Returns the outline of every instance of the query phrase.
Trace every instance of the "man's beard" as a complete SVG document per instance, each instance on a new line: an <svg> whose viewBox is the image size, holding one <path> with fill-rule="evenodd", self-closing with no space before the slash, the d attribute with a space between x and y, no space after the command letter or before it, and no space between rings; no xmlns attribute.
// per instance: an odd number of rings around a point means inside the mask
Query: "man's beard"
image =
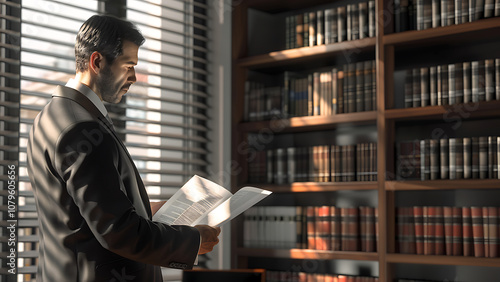
<svg viewBox="0 0 500 282"><path fill-rule="evenodd" d="M122 86L114 84L114 75L110 68L107 64L102 70L96 81L96 87L100 94L103 100L110 103L118 103L121 99L118 94Z"/></svg>

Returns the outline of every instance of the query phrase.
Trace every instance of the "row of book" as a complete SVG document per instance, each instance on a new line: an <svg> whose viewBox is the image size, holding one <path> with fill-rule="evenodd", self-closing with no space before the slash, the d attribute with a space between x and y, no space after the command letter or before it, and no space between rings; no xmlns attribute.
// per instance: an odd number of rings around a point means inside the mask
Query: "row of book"
<svg viewBox="0 0 500 282"><path fill-rule="evenodd" d="M295 15L289 16L285 18L285 29L286 49L314 46L339 42L361 39L375 36L375 1L368 1L354 4L310 12L306 12Z"/></svg>
<svg viewBox="0 0 500 282"><path fill-rule="evenodd" d="M307 74L302 74L288 71L283 74L283 86L270 85L259 81L248 80L245 85L245 99L244 120L252 121L268 120L277 117L286 118L300 116L321 116L366 111L372 111L376 109L376 80L375 61L366 61L362 62L351 63L326 71L320 71Z"/></svg>
<svg viewBox="0 0 500 282"><path fill-rule="evenodd" d="M378 282L378 277L354 276L331 274L312 273L300 272L280 271L266 270L266 282Z"/></svg>
<svg viewBox="0 0 500 282"><path fill-rule="evenodd" d="M377 238L377 223L378 213L376 208L363 206L357 207L311 206L303 207L299 206L287 207L259 206L251 208L244 213L244 246L251 248L296 248L320 250L376 252Z"/></svg>
<svg viewBox="0 0 500 282"><path fill-rule="evenodd" d="M500 100L500 59L489 59L483 60L427 67L415 68L406 71L405 84L405 108L441 105L450 105L462 103L486 101Z"/></svg>
<svg viewBox="0 0 500 282"><path fill-rule="evenodd" d="M500 1L490 0L394 0L394 10L395 32L400 32L410 30L421 30L443 26L447 26L475 21L480 19L500 16Z"/></svg>
<svg viewBox="0 0 500 282"><path fill-rule="evenodd" d="M416 179L425 180L448 179L500 179L499 173L500 169L500 137L494 136L483 136L481 137L474 137L439 139L430 139L400 142L397 145L397 154L398 158L397 167L397 174L399 179Z"/></svg>
<svg viewBox="0 0 500 282"><path fill-rule="evenodd" d="M362 181L377 181L377 154L376 143L361 143L354 145L326 145L306 147L297 147L281 148L258 151L248 165L248 183L254 183L283 184L298 182L339 182Z"/></svg>
<svg viewBox="0 0 500 282"><path fill-rule="evenodd" d="M399 253L404 253L424 255L446 255L453 256L498 257L499 252L500 212L500 207L482 207L474 206L470 207L430 206L415 206L413 207L398 207L396 211L397 244Z"/></svg>

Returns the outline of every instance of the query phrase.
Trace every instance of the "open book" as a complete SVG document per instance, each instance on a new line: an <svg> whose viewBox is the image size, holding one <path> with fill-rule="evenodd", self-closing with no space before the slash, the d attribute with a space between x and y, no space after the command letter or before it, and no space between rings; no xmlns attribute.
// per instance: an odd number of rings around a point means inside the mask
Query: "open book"
<svg viewBox="0 0 500 282"><path fill-rule="evenodd" d="M188 225L193 226L203 224L213 226L219 226L232 219L271 194L270 191L252 187L244 187L237 191L234 195L226 189L215 183L199 176L195 175L178 190L153 216L153 220L171 225Z"/></svg>

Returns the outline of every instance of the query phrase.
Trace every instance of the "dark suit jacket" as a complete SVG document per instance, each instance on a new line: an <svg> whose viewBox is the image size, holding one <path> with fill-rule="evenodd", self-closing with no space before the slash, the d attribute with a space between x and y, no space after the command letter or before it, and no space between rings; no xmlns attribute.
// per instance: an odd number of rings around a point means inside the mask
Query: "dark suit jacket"
<svg viewBox="0 0 500 282"><path fill-rule="evenodd" d="M39 259L37 281L56 282L89 281L161 281L160 266L179 268L191 268L196 257L199 246L200 234L195 228L186 226L171 226L151 221L151 211L148 197L138 172L125 146L117 137L111 125L98 109L81 92L65 87L58 87L52 99L35 120L28 140L28 171L34 192L39 216L40 233Z"/></svg>

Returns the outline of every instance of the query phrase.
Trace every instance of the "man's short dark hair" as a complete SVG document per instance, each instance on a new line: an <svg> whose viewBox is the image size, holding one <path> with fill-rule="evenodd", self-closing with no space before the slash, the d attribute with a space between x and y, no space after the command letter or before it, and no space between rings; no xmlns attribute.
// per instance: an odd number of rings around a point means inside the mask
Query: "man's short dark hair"
<svg viewBox="0 0 500 282"><path fill-rule="evenodd" d="M123 41L128 40L139 46L143 44L145 40L143 36L136 26L132 23L109 15L94 15L82 24L76 38L75 50L76 72L84 72L88 67L88 62L92 53L96 51L102 54L110 65L117 57L122 54Z"/></svg>

